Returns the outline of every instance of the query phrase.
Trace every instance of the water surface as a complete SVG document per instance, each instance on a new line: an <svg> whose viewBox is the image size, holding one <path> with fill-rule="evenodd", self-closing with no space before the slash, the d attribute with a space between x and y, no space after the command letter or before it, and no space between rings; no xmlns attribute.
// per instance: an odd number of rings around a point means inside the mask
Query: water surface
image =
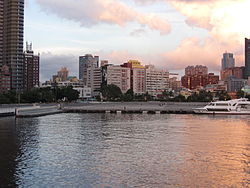
<svg viewBox="0 0 250 188"><path fill-rule="evenodd" d="M209 116L187 115L168 115L158 114L154 115L144 114L59 114L45 117L23 119L5 118L0 119L0 174L1 186L34 187L153 187L250 187L250 116Z"/></svg>

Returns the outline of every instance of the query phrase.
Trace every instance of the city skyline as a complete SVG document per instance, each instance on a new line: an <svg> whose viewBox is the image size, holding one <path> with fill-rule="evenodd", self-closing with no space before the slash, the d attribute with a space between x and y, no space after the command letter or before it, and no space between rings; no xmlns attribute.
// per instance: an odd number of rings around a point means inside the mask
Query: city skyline
<svg viewBox="0 0 250 188"><path fill-rule="evenodd" d="M114 64L120 64L125 62L130 59L137 59L146 64L153 64L159 67L164 67L170 70L183 70L186 65L204 64L214 71L220 69L221 54L226 51L233 53L236 59L236 64L240 66L244 65L244 38L249 36L250 27L244 23L244 18L250 14L247 9L249 1L245 0L231 1L233 0L194 1L166 0L150 1L130 0L126 1L118 0L101 1L97 0L93 1L80 1L58 0L52 1L42 0L26 0L25 19L25 40L34 42L34 50L41 53L41 76L42 80L48 79L51 74L62 66L71 67L71 70L74 75L78 75L78 57L88 53L100 56L101 59L107 59Z"/></svg>

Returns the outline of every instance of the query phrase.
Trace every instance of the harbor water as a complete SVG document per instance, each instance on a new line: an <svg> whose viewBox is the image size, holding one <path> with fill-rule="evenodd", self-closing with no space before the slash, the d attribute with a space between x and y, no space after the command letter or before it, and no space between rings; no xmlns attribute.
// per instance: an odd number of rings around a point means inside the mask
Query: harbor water
<svg viewBox="0 0 250 188"><path fill-rule="evenodd" d="M229 116L154 114L88 114L68 113L32 118L17 119L10 117L0 119L0 187L56 187L65 188L70 187L89 188L93 187L108 188L143 187L147 188L182 187L250 187L250 116Z"/></svg>

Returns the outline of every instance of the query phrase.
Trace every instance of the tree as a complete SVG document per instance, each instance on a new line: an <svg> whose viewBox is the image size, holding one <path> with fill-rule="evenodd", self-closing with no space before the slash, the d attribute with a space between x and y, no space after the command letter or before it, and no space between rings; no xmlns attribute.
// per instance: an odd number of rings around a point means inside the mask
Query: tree
<svg viewBox="0 0 250 188"><path fill-rule="evenodd" d="M237 90L236 96L237 94L237 98L241 98L245 97L245 92L241 90L239 90L238 92Z"/></svg>
<svg viewBox="0 0 250 188"><path fill-rule="evenodd" d="M102 97L103 95L104 99L109 100L120 100L122 95L121 89L117 86L113 84L109 85L103 86L101 88Z"/></svg>
<svg viewBox="0 0 250 188"><path fill-rule="evenodd" d="M67 86L69 87L57 88L56 89L56 94L55 92L56 98L57 100L61 100L65 99L70 102L78 99L79 97L79 92L75 90L74 90L72 86Z"/></svg>
<svg viewBox="0 0 250 188"><path fill-rule="evenodd" d="M218 92L216 96L220 99L218 100L231 100L231 98L226 91L222 91Z"/></svg>
<svg viewBox="0 0 250 188"><path fill-rule="evenodd" d="M122 96L122 100L125 101L133 101L134 99L134 93L132 89L130 89L123 95Z"/></svg>

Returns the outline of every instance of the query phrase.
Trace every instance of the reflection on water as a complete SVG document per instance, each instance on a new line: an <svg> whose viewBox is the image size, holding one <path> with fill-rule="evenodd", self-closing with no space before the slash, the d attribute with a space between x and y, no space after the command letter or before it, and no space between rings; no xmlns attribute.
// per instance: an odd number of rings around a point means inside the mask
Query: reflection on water
<svg viewBox="0 0 250 188"><path fill-rule="evenodd" d="M0 187L14 187L16 186L15 175L15 170L16 164L15 160L18 154L18 141L16 140L15 119L13 118L0 118Z"/></svg>
<svg viewBox="0 0 250 188"><path fill-rule="evenodd" d="M57 115L26 119L17 119L15 126L15 120L7 118L7 124L0 118L1 126L0 134L1 148L5 148L5 153L1 155L0 168L0 174L5 174L5 182L22 187L246 187L250 186L250 121L249 116L213 116L179 115L117 114L59 114Z"/></svg>

